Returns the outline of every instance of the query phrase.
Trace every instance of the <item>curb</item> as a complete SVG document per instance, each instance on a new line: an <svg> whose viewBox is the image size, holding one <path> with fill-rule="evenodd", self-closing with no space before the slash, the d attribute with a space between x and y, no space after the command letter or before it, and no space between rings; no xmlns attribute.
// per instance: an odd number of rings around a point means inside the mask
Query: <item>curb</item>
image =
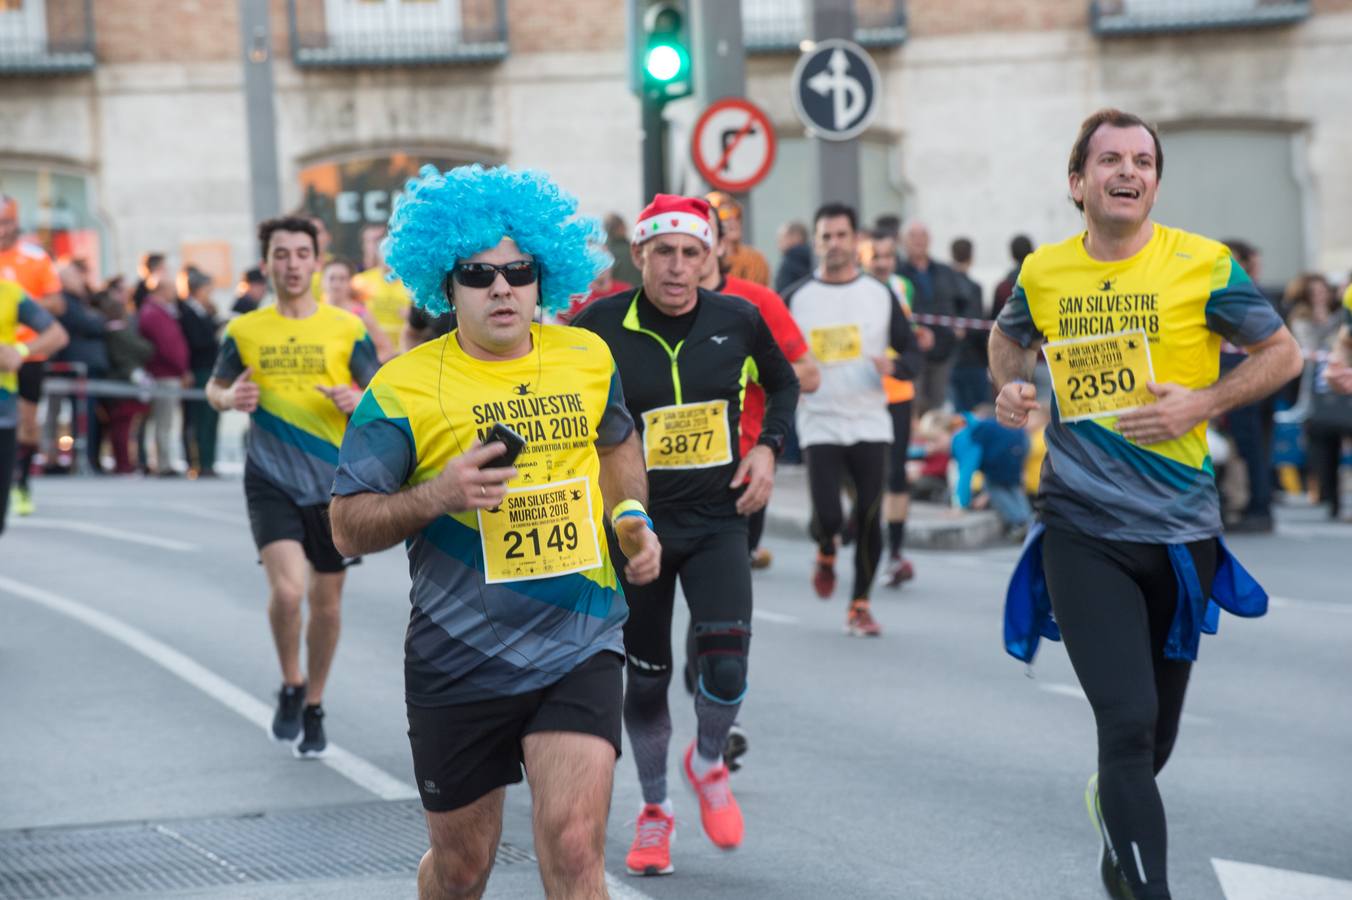
<svg viewBox="0 0 1352 900"><path fill-rule="evenodd" d="M1007 545L999 519L994 513L984 511L968 513L960 519L949 519L940 515L941 507L923 504L912 504L913 512L906 529L906 544L908 548L935 550L972 550ZM808 512L787 506L777 509L773 499L766 516L766 532L780 537L803 539L808 537ZM918 508L932 507L930 514L914 515Z"/></svg>

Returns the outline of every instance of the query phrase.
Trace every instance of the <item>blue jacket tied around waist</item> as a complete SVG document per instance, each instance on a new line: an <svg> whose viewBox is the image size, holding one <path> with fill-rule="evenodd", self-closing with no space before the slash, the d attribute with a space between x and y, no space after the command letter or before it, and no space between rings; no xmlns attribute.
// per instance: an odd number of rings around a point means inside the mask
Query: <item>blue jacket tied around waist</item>
<svg viewBox="0 0 1352 900"><path fill-rule="evenodd" d="M1200 579L1186 545L1167 545L1178 589L1177 607L1164 647L1165 657L1193 662L1197 657L1202 632L1216 634L1221 609L1241 617L1252 618L1264 615L1268 607L1268 595L1252 575L1243 568L1230 552L1223 539L1219 539L1217 567L1210 598L1202 596ZM1004 638L1006 651L1015 658L1031 664L1042 637L1059 641L1060 633L1054 619L1042 561L1042 543L1046 527L1039 522L1029 533L1007 589L1004 619Z"/></svg>

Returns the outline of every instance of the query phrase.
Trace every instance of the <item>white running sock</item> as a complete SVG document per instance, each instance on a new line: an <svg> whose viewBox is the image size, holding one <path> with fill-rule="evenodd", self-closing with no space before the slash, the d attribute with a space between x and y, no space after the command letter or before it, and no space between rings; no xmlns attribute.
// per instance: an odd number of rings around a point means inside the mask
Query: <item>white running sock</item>
<svg viewBox="0 0 1352 900"><path fill-rule="evenodd" d="M702 779L712 770L724 764L721 757L717 759L711 760L705 758L697 750L691 756L691 761L690 765L693 772L696 777Z"/></svg>
<svg viewBox="0 0 1352 900"><path fill-rule="evenodd" d="M674 808L670 799L668 798L657 804L644 804L645 808L648 805L656 805L660 807L666 816L674 816ZM641 808L640 813L643 812Z"/></svg>

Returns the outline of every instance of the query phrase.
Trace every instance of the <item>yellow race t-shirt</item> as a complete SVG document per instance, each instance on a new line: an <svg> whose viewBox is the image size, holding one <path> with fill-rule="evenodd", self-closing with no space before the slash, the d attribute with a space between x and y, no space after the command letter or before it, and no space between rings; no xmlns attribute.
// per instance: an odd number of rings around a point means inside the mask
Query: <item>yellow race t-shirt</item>
<svg viewBox="0 0 1352 900"><path fill-rule="evenodd" d="M408 313L412 306L412 295L401 281L387 281L382 268L376 267L360 273L352 279L354 292L371 314L380 330L388 336L392 347L400 347L402 334L408 318Z"/></svg>
<svg viewBox="0 0 1352 900"><path fill-rule="evenodd" d="M1177 384L1190 389L1205 389L1218 379L1221 338L1243 347L1263 341L1283 326L1279 316L1220 242L1155 223L1152 238L1142 250L1124 261L1103 262L1089 257L1082 233L1062 242L1041 247L1025 260L1014 291L998 320L1000 331L1027 348L1043 340L1056 394L1052 421L1046 430L1047 460L1041 483L1045 520L1088 534L1115 540L1154 543L1180 543L1213 537L1221 531L1220 508L1203 422L1178 439L1147 445L1130 442L1115 429L1117 415L1103 412L1128 393L1139 400L1145 380Z"/></svg>
<svg viewBox="0 0 1352 900"><path fill-rule="evenodd" d="M623 652L622 626L628 614L607 545L598 449L627 440L635 425L625 407L615 363L604 341L588 331L564 326L532 326L532 352L515 360L484 361L463 352L456 332L424 344L386 363L366 390L343 440L334 493L340 496L368 493L391 494L434 480L452 458L465 453L496 424L507 425L526 440L505 500L497 508L441 515L408 540L413 606L406 641L406 695L411 704L442 705L524 693L552 684L598 651Z"/></svg>
<svg viewBox="0 0 1352 900"><path fill-rule="evenodd" d="M379 367L374 348L360 319L346 311L321 303L312 314L302 319L282 316L276 306L265 307L233 319L227 326L212 377L231 382L247 367L252 367L251 378L260 388L259 405L252 414L246 468L286 493L301 507L329 502L339 447L348 419L318 387L366 385Z"/></svg>
<svg viewBox="0 0 1352 900"><path fill-rule="evenodd" d="M48 311L27 296L22 286L16 281L0 279L0 346L13 346L21 342L20 329L25 328L30 333L35 334L46 330L55 320ZM18 388L18 374L13 372L0 372L0 428L14 428L17 422L16 396Z"/></svg>

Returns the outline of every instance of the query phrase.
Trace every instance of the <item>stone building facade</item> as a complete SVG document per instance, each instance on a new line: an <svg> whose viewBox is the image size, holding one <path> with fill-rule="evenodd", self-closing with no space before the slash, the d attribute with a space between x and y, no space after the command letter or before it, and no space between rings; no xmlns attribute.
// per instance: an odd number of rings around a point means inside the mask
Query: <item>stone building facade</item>
<svg viewBox="0 0 1352 900"><path fill-rule="evenodd" d="M4 0L0 19L0 189L20 196L25 229L39 233L58 250L94 255L104 271L130 271L142 250L163 250L218 272L224 284L255 261L246 69L250 59L271 58L276 151L283 208L309 205L328 219L342 253L360 254L359 228L387 216L391 193L419 164L500 163L543 168L580 197L586 212L634 214L640 206L639 109L628 88L625 0L271 0L271 37L241 35L241 0ZM1311 267L1345 280L1352 263L1352 0L1005 0L858 0L861 25L875 25L869 45L885 81L880 115L861 140L864 218L891 212L930 223L941 259L951 237L968 236L977 244L977 272L989 285L1007 265L1004 246L1020 230L1044 243L1079 228L1078 215L1066 198L1065 160L1077 123L1097 106L1119 105L1160 123L1167 157L1158 218L1220 237L1241 236L1263 247L1273 284ZM768 111L780 135L780 157L767 182L752 193L753 237L773 257L773 229L785 219L808 219L817 200L810 148L791 109L788 87L809 0L742 0L748 42L747 95ZM670 108L673 147L680 148L698 111L690 99ZM699 187L677 151L673 182L688 191Z"/></svg>

